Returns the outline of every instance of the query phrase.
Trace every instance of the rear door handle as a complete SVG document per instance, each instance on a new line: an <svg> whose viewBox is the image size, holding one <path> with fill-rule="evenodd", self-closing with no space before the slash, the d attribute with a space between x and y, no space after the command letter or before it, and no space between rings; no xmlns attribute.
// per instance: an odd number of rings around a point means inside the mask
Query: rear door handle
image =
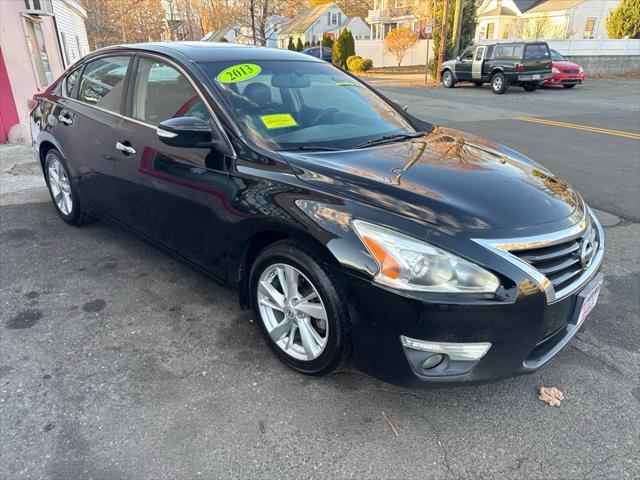
<svg viewBox="0 0 640 480"><path fill-rule="evenodd" d="M136 154L136 150L132 147L130 145L126 145L120 142L116 142L116 149L128 155L131 155Z"/></svg>
<svg viewBox="0 0 640 480"><path fill-rule="evenodd" d="M66 125L69 125L73 124L73 120L68 116L64 114L61 113L58 117L58 121Z"/></svg>

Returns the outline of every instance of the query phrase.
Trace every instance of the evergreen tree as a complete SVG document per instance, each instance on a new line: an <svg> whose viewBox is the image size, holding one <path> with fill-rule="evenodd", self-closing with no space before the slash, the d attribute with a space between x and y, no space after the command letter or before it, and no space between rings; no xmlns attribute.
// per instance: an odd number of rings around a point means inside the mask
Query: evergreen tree
<svg viewBox="0 0 640 480"><path fill-rule="evenodd" d="M616 39L620 39L626 36L636 39L640 38L640 0L622 0L614 10L610 11L606 21L606 27L609 38Z"/></svg>
<svg viewBox="0 0 640 480"><path fill-rule="evenodd" d="M338 37L333 43L332 52L332 62L337 66L341 68L346 68L346 59L348 58L346 54L347 50L348 37L349 35L347 29L343 28Z"/></svg>
<svg viewBox="0 0 640 480"><path fill-rule="evenodd" d="M351 32L347 30L347 34L345 48L345 65L346 63L346 59L347 59L351 56L355 56L356 52L355 51L355 40Z"/></svg>
<svg viewBox="0 0 640 480"><path fill-rule="evenodd" d="M461 20L460 53L473 42L476 25L476 15L477 9L475 0L463 0L464 4L463 14ZM436 78L437 74L438 55L441 43L442 9L436 17L433 26L433 50L434 54L429 62L429 71L432 77ZM453 27L455 12L455 2L450 1L449 5L447 35L447 41L445 48L443 61L451 59L454 51L453 38L454 34Z"/></svg>
<svg viewBox="0 0 640 480"><path fill-rule="evenodd" d="M293 39L292 37L289 37L288 42L287 49L293 51L297 50L296 49L294 44Z"/></svg>
<svg viewBox="0 0 640 480"><path fill-rule="evenodd" d="M303 49L303 45L300 37L298 37L297 42L295 49L296 51L301 52Z"/></svg>

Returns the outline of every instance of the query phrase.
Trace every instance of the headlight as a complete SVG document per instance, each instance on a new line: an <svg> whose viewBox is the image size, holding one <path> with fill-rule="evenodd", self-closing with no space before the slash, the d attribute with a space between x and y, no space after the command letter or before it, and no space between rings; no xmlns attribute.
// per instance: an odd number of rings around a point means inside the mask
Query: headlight
<svg viewBox="0 0 640 480"><path fill-rule="evenodd" d="M559 73L560 73L559 69L555 68L557 67L552 67L552 73L556 74Z"/></svg>
<svg viewBox="0 0 640 480"><path fill-rule="evenodd" d="M491 273L476 265L453 254L416 239L386 228L360 220L353 220L353 227L366 247L379 266L379 270L374 280L378 283L404 290L444 293L494 293L499 286L499 280Z"/></svg>
<svg viewBox="0 0 640 480"><path fill-rule="evenodd" d="M579 66L579 73L584 73L584 70L582 66Z"/></svg>

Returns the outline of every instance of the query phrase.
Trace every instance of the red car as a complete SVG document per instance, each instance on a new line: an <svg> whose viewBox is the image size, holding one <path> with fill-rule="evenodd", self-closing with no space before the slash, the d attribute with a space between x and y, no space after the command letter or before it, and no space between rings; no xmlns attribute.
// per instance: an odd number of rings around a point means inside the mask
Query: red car
<svg viewBox="0 0 640 480"><path fill-rule="evenodd" d="M584 84L584 71L581 66L565 59L560 53L555 50L551 49L552 65L552 69L553 77L544 81L542 85L546 86L557 85L561 85L565 88L572 88L579 84Z"/></svg>

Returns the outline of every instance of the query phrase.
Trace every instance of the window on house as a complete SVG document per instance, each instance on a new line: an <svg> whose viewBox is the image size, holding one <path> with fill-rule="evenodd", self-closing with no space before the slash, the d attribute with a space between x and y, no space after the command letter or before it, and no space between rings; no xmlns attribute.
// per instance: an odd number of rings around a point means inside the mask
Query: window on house
<svg viewBox="0 0 640 480"><path fill-rule="evenodd" d="M487 25L487 29L486 38L490 40L490 39L494 39L495 25L495 23L488 23Z"/></svg>
<svg viewBox="0 0 640 480"><path fill-rule="evenodd" d="M337 23L337 14L335 13L334 12L331 16L331 25L336 25Z"/></svg>
<svg viewBox="0 0 640 480"><path fill-rule="evenodd" d="M43 87L53 82L53 76L49 62L48 56L40 23L29 19L25 19L27 33L26 37L28 49L38 77L39 86Z"/></svg>
<svg viewBox="0 0 640 480"><path fill-rule="evenodd" d="M82 76L77 96L79 100L114 112L119 112L124 88L124 82L129 62L129 57L125 56L116 56L112 57L103 57L92 61L87 64Z"/></svg>
<svg viewBox="0 0 640 480"><path fill-rule="evenodd" d="M586 22L585 28L583 36L587 39L594 38L594 36L595 24L597 19L594 17L589 17Z"/></svg>

